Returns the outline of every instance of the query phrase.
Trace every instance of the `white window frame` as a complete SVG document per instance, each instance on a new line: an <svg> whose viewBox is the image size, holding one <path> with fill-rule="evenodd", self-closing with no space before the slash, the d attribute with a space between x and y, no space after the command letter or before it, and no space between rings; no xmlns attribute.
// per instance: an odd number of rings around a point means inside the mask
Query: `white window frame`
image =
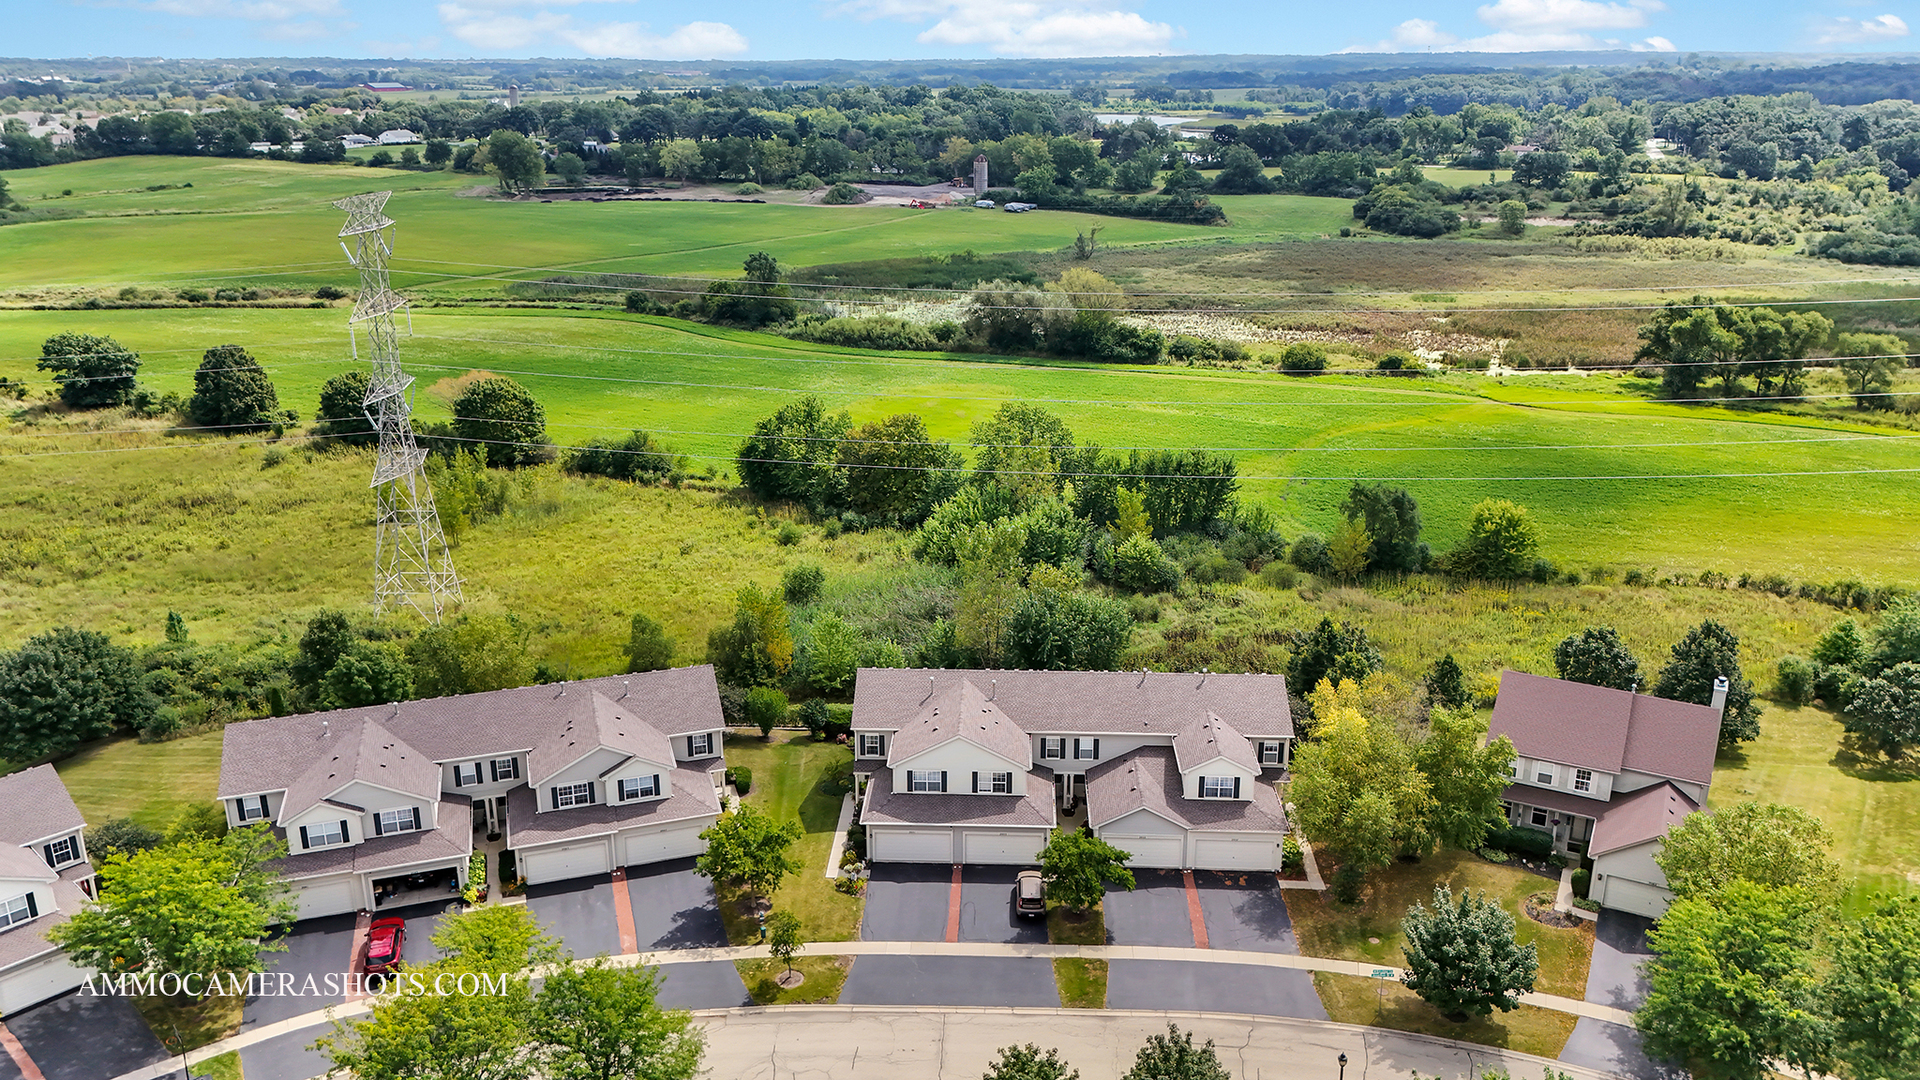
<svg viewBox="0 0 1920 1080"><path fill-rule="evenodd" d="M713 756L713 735L710 731L691 735L689 744L691 756L695 758Z"/></svg>
<svg viewBox="0 0 1920 1080"><path fill-rule="evenodd" d="M860 757L877 757L882 755L884 751L884 744L883 737L880 733L864 732L860 734Z"/></svg>
<svg viewBox="0 0 1920 1080"><path fill-rule="evenodd" d="M985 793L1000 794L1012 794L1012 772L994 772L989 774L989 785Z"/></svg>
<svg viewBox="0 0 1920 1080"><path fill-rule="evenodd" d="M1535 766L1534 770L1535 782L1540 785L1552 786L1557 784L1557 769L1551 764L1542 763Z"/></svg>
<svg viewBox="0 0 1920 1080"><path fill-rule="evenodd" d="M1586 769L1575 769L1573 779L1573 791L1589 793L1593 791L1593 771Z"/></svg>
<svg viewBox="0 0 1920 1080"><path fill-rule="evenodd" d="M1517 780L1522 777L1524 770L1524 765L1522 761L1517 758L1510 763L1509 768L1510 778Z"/></svg>
<svg viewBox="0 0 1920 1080"><path fill-rule="evenodd" d="M341 827L341 822L337 820L330 820L317 824L305 826L304 841L306 850L335 846L346 843L345 831ZM322 829L328 830L324 836L319 834Z"/></svg>
<svg viewBox="0 0 1920 1080"><path fill-rule="evenodd" d="M945 789L941 770L908 770L909 791L923 793L943 793Z"/></svg>
<svg viewBox="0 0 1920 1080"><path fill-rule="evenodd" d="M1282 758L1282 742L1275 740L1260 741L1259 748L1259 761L1264 766L1277 766L1281 764Z"/></svg>
<svg viewBox="0 0 1920 1080"><path fill-rule="evenodd" d="M489 774L495 782L505 779L509 780L519 778L518 758L514 757L492 759L489 768Z"/></svg>
<svg viewBox="0 0 1920 1080"><path fill-rule="evenodd" d="M1541 828L1549 828L1549 813L1547 809L1539 807L1532 807L1530 813L1529 822L1532 827Z"/></svg>
<svg viewBox="0 0 1920 1080"><path fill-rule="evenodd" d="M1065 760L1067 755L1067 745L1065 737L1051 737L1043 736L1040 741L1041 745L1041 760Z"/></svg>
<svg viewBox="0 0 1920 1080"><path fill-rule="evenodd" d="M245 824L252 821L266 819L268 815L266 804L266 795L242 797L236 800L236 815L240 823Z"/></svg>
<svg viewBox="0 0 1920 1080"><path fill-rule="evenodd" d="M1073 746L1074 760L1098 760L1098 738L1075 738Z"/></svg>
<svg viewBox="0 0 1920 1080"><path fill-rule="evenodd" d="M0 929L22 924L37 917L29 901L30 894L23 894L0 902Z"/></svg>
<svg viewBox="0 0 1920 1080"><path fill-rule="evenodd" d="M454 782L456 787L471 786L477 786L483 782L483 768L480 762L454 763ZM470 775L466 770L471 770Z"/></svg>
<svg viewBox="0 0 1920 1080"><path fill-rule="evenodd" d="M1208 799L1232 799L1235 778L1230 776L1224 777L1202 776L1199 784L1200 797Z"/></svg>
<svg viewBox="0 0 1920 1080"><path fill-rule="evenodd" d="M404 807L379 811L376 815L376 835L384 836L415 831L415 807Z"/></svg>
<svg viewBox="0 0 1920 1080"><path fill-rule="evenodd" d="M593 781L586 781L568 785L556 785L553 793L554 809L571 808L593 804Z"/></svg>
<svg viewBox="0 0 1920 1080"><path fill-rule="evenodd" d="M650 775L643 777L633 777L620 779L617 784L619 801L625 802L645 798L657 797L659 793L654 784L654 777ZM633 794L628 795L628 785L633 785Z"/></svg>
<svg viewBox="0 0 1920 1080"><path fill-rule="evenodd" d="M77 836L71 835L51 842L46 847L50 849L65 846L65 857L49 862L52 868L57 868L79 860L80 856L80 844Z"/></svg>

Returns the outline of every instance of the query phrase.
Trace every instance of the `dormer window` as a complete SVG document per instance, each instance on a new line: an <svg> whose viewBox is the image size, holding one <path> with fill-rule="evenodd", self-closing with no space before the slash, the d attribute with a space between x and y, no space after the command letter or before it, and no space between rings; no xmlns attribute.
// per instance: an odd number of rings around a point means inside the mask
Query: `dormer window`
<svg viewBox="0 0 1920 1080"><path fill-rule="evenodd" d="M422 828L421 814L418 806L380 811L375 817L376 835L387 835L404 832L416 831Z"/></svg>
<svg viewBox="0 0 1920 1080"><path fill-rule="evenodd" d="M569 785L554 786L551 792L553 807L557 809L589 805L594 802L594 785L591 781Z"/></svg>
<svg viewBox="0 0 1920 1080"><path fill-rule="evenodd" d="M490 767L493 781L511 780L520 778L520 770L517 756L491 760Z"/></svg>
<svg viewBox="0 0 1920 1080"><path fill-rule="evenodd" d="M618 781L618 796L621 801L630 801L643 798L650 798L659 796L659 777L655 775L645 777L627 778Z"/></svg>
<svg viewBox="0 0 1920 1080"><path fill-rule="evenodd" d="M455 763L454 768L454 785L458 787L476 785L482 783L482 765L478 762L472 763Z"/></svg>
<svg viewBox="0 0 1920 1080"><path fill-rule="evenodd" d="M1259 744L1259 761L1264 766L1277 766L1281 764L1282 744L1278 741L1264 741Z"/></svg>
<svg viewBox="0 0 1920 1080"><path fill-rule="evenodd" d="M877 757L882 755L884 751L884 743L883 736L878 733L861 733L860 738L860 755L864 757Z"/></svg>
<svg viewBox="0 0 1920 1080"><path fill-rule="evenodd" d="M27 922L37 916L37 904L32 892L0 902L0 929Z"/></svg>
<svg viewBox="0 0 1920 1080"><path fill-rule="evenodd" d="M1099 738L1074 738L1074 759L1079 760L1099 760Z"/></svg>
<svg viewBox="0 0 1920 1080"><path fill-rule="evenodd" d="M909 770L909 791L938 793L946 791L946 773L942 771L927 771Z"/></svg>
<svg viewBox="0 0 1920 1080"><path fill-rule="evenodd" d="M268 817L268 804L266 795L245 797L235 800L237 818L243 824L251 821L262 820Z"/></svg>
<svg viewBox="0 0 1920 1080"><path fill-rule="evenodd" d="M57 868L76 861L80 858L78 837L69 836L44 846L43 853L50 867Z"/></svg>
<svg viewBox="0 0 1920 1080"><path fill-rule="evenodd" d="M319 823L300 827L299 831L303 850L332 846L345 843L348 837L346 822L344 821Z"/></svg>
<svg viewBox="0 0 1920 1080"><path fill-rule="evenodd" d="M1536 767L1536 783L1549 786L1553 785L1556 779L1555 772L1551 765L1543 764Z"/></svg>
<svg viewBox="0 0 1920 1080"><path fill-rule="evenodd" d="M975 771L972 775L972 792L977 793L1008 794L1012 793L1012 772L992 772L983 774Z"/></svg>
<svg viewBox="0 0 1920 1080"><path fill-rule="evenodd" d="M1591 792L1593 788L1593 774L1591 770L1585 769L1576 769L1574 774L1573 789L1578 792Z"/></svg>
<svg viewBox="0 0 1920 1080"><path fill-rule="evenodd" d="M689 758L697 758L713 756L713 736L711 732L688 736L687 742Z"/></svg>
<svg viewBox="0 0 1920 1080"><path fill-rule="evenodd" d="M1200 797L1214 799L1238 799L1240 790L1240 778L1236 776L1228 777L1204 777L1200 778Z"/></svg>

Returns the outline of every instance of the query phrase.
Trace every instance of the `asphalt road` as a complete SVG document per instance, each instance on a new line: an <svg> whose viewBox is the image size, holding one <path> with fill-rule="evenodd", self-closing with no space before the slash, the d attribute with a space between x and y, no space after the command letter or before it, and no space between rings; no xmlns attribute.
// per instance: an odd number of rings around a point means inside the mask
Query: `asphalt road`
<svg viewBox="0 0 1920 1080"><path fill-rule="evenodd" d="M1227 964L1199 964L1161 960L1117 960L1110 963L1107 1004L1113 1009L1168 1010L1251 1014L1317 1020L1328 1018L1314 988L1310 971Z"/></svg>
<svg viewBox="0 0 1920 1080"><path fill-rule="evenodd" d="M316 1027L278 1037L240 1050L241 1064L246 1080L309 1080L325 1075L329 1062L322 1054L305 1049L328 1030L323 1027Z"/></svg>

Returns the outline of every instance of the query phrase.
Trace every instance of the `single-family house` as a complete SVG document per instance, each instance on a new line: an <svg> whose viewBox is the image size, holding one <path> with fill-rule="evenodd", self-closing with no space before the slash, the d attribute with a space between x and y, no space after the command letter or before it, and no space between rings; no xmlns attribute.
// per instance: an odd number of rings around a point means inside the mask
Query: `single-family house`
<svg viewBox="0 0 1920 1080"><path fill-rule="evenodd" d="M355 149L373 145L375 141L372 137L357 133L350 133L341 137L341 142L346 149Z"/></svg>
<svg viewBox="0 0 1920 1080"><path fill-rule="evenodd" d="M362 89L375 93L394 93L408 91L412 89L411 85L393 81L372 81L361 84Z"/></svg>
<svg viewBox="0 0 1920 1080"><path fill-rule="evenodd" d="M71 917L94 894L94 873L85 847L83 818L52 766L43 765L0 777L0 1018L81 986L89 973L68 960L65 953L47 940L47 931Z"/></svg>
<svg viewBox="0 0 1920 1080"><path fill-rule="evenodd" d="M852 723L860 818L874 862L1032 864L1052 829L1084 821L1095 833L1131 854L1130 865L1145 867L1277 870L1286 822L1272 782L1289 763L1294 734L1283 676L1254 674L894 669L862 669L857 673Z"/></svg>
<svg viewBox="0 0 1920 1080"><path fill-rule="evenodd" d="M375 140L375 144L382 146L412 144L421 142L420 136L408 129L390 129L382 132Z"/></svg>
<svg viewBox="0 0 1920 1080"><path fill-rule="evenodd" d="M1510 671L1503 671L1488 738L1509 737L1517 750L1511 780L1503 796L1510 823L1551 832L1556 851L1593 860L1589 897L1606 907L1659 918L1674 898L1653 857L1668 829L1706 805L1726 697L1725 679L1718 682L1710 706Z"/></svg>
<svg viewBox="0 0 1920 1080"><path fill-rule="evenodd" d="M529 884L560 880L700 853L699 833L720 816L724 783L721 706L712 667L700 666L232 724L225 728L219 793L231 826L266 820L290 847L277 869L295 892L301 918L370 909L403 892L455 890L465 881L476 835L501 835Z"/></svg>

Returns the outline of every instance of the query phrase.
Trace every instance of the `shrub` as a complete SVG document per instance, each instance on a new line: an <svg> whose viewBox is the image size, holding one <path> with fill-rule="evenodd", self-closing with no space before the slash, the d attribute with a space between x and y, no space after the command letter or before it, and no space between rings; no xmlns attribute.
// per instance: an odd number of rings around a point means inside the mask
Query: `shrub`
<svg viewBox="0 0 1920 1080"><path fill-rule="evenodd" d="M1480 854L1487 861L1497 864L1504 864L1510 861L1510 857L1507 852L1491 847L1481 849Z"/></svg>
<svg viewBox="0 0 1920 1080"><path fill-rule="evenodd" d="M747 692L745 706L746 717L749 723L759 728L764 737L770 737L773 728L787 718L788 702L784 693L776 688L766 687L754 687Z"/></svg>
<svg viewBox="0 0 1920 1080"><path fill-rule="evenodd" d="M1587 897L1590 888L1591 878L1591 871L1583 868L1575 871L1572 877L1571 883L1573 891L1576 897L1583 898Z"/></svg>
<svg viewBox="0 0 1920 1080"><path fill-rule="evenodd" d="M1283 869L1287 872L1298 872L1304 867L1304 854L1297 837L1290 834L1284 838L1282 843L1283 861Z"/></svg>
<svg viewBox="0 0 1920 1080"><path fill-rule="evenodd" d="M782 523L775 535L776 542L782 546L793 546L798 544L803 537L802 530L792 522L788 521Z"/></svg>
<svg viewBox="0 0 1920 1080"><path fill-rule="evenodd" d="M865 193L853 185L845 182L840 182L833 185L822 198L822 202L829 205L846 205L858 202L865 201Z"/></svg>
<svg viewBox="0 0 1920 1080"><path fill-rule="evenodd" d="M820 566L808 563L795 565L787 570L782 576L782 589L785 600L791 605L801 605L813 602L820 596L825 580L824 570Z"/></svg>
<svg viewBox="0 0 1920 1080"><path fill-rule="evenodd" d="M797 190L810 191L822 187L824 182L816 175L810 172L804 172L787 181L785 186L791 190Z"/></svg>
<svg viewBox="0 0 1920 1080"><path fill-rule="evenodd" d="M1485 846L1523 856L1544 859L1553 853L1553 836L1550 832L1529 826L1511 826L1504 828L1489 829Z"/></svg>
<svg viewBox="0 0 1920 1080"><path fill-rule="evenodd" d="M1165 554L1159 545L1146 535L1136 535L1113 547L1109 578L1113 584L1137 592L1159 592L1173 588L1179 581L1179 569Z"/></svg>
<svg viewBox="0 0 1920 1080"><path fill-rule="evenodd" d="M736 766L727 770L738 795L745 796L751 791L753 777L751 769L746 766Z"/></svg>
<svg viewBox="0 0 1920 1080"><path fill-rule="evenodd" d="M786 335L797 339L839 346L883 350L935 350L943 343L931 329L891 316L866 317L843 317L801 322L786 330Z"/></svg>
<svg viewBox="0 0 1920 1080"><path fill-rule="evenodd" d="M1601 910L1600 902L1582 897L1574 899L1574 906L1580 910L1598 914Z"/></svg>
<svg viewBox="0 0 1920 1080"><path fill-rule="evenodd" d="M1821 673L1819 666L1813 662L1790 654L1779 661L1776 668L1777 682L1777 694L1781 699L1794 704L1806 704L1815 697L1815 687Z"/></svg>
<svg viewBox="0 0 1920 1080"><path fill-rule="evenodd" d="M1308 573L1325 575L1331 568L1331 556L1326 541L1317 534L1307 533L1294 542L1289 555L1289 559L1295 567Z"/></svg>
<svg viewBox="0 0 1920 1080"><path fill-rule="evenodd" d="M748 196L761 194L763 189L759 184L751 182L746 182L739 185L734 189L734 194L742 196Z"/></svg>
<svg viewBox="0 0 1920 1080"><path fill-rule="evenodd" d="M315 298L323 300L333 300L344 299L349 295L347 291L331 285L318 288L314 293ZM194 299L186 295L189 291L199 293L199 299L204 299L205 294L199 290L184 290L180 293L183 299Z"/></svg>
<svg viewBox="0 0 1920 1080"><path fill-rule="evenodd" d="M1326 371L1328 364L1327 350L1319 344L1302 342L1289 345L1280 355L1279 362L1282 373L1297 376L1310 376Z"/></svg>
<svg viewBox="0 0 1920 1080"><path fill-rule="evenodd" d="M830 719L830 712L827 702L819 698L812 698L803 703L800 709L800 720L810 734L817 739L825 739Z"/></svg>

